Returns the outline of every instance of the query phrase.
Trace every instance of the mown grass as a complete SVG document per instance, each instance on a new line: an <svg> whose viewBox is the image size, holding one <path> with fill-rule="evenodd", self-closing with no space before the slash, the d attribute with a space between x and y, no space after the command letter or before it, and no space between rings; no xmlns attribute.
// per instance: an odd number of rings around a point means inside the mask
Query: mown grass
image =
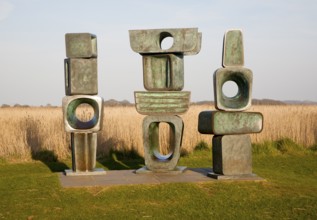
<svg viewBox="0 0 317 220"><path fill-rule="evenodd" d="M254 173L266 179L266 181L258 182L217 181L205 183L174 183L155 185L142 185L80 188L61 188L57 173L72 165L70 160L60 161L53 159L47 152L32 162L24 163L9 163L4 160L0 161L0 219L149 219L286 219L317 219L317 156L316 149L306 150L300 146L286 146L293 144L287 138L278 142L253 146L253 163ZM143 165L143 158L134 157L130 158L128 154L113 153L107 158L99 159L98 166L107 169L135 169ZM211 167L212 161L211 148L199 148L187 156L182 157L179 164L191 167Z"/></svg>

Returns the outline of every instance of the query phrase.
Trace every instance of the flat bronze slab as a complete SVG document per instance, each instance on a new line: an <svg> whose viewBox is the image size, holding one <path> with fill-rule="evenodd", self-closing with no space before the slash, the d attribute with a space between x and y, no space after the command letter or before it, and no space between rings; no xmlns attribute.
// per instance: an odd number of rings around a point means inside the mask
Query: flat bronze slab
<svg viewBox="0 0 317 220"><path fill-rule="evenodd" d="M176 174L162 173L158 173L136 174L134 170L115 170L107 171L107 175L83 176L67 176L63 173L59 173L59 177L62 187L68 188L73 187L85 187L108 186L128 185L141 184L150 184L173 183L180 183L185 182L189 183L200 182L209 182L216 181L216 179L208 177L207 174L212 172L212 168L188 168L182 173Z"/></svg>
<svg viewBox="0 0 317 220"><path fill-rule="evenodd" d="M186 91L164 91L156 92L134 91L135 100L135 104L137 112L144 115L173 115L186 113L189 108L190 100L190 92Z"/></svg>

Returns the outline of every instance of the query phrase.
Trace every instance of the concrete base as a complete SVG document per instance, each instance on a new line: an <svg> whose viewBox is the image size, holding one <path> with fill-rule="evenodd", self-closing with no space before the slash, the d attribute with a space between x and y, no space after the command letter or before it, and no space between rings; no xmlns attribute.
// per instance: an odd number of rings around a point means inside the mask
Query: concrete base
<svg viewBox="0 0 317 220"><path fill-rule="evenodd" d="M179 174L184 172L187 168L186 166L177 166L175 170L158 170L154 171L150 170L145 166L135 171L136 174L140 174L155 173L173 174Z"/></svg>
<svg viewBox="0 0 317 220"><path fill-rule="evenodd" d="M266 180L260 177L255 174L251 174L237 175L225 175L217 174L213 172L209 172L208 174L207 172L207 176L213 178L213 179L222 180L244 180L259 181L263 181Z"/></svg>
<svg viewBox="0 0 317 220"><path fill-rule="evenodd" d="M192 182L190 183L199 182L210 182L215 181L214 179L207 177L207 173L213 171L209 168L187 168L184 172L177 175L172 175L168 173L158 173L150 172L146 174L142 175L136 174L134 170L115 170L107 171L107 175L83 176L66 176L62 173L59 174L59 177L62 187L82 187L105 186L132 185L137 184L154 184L169 183L173 183Z"/></svg>
<svg viewBox="0 0 317 220"><path fill-rule="evenodd" d="M134 170L113 170L107 171L107 175L91 175L71 176L67 176L62 173L59 173L59 177L60 181L62 187L77 187L114 186L123 185L146 184L176 183L187 183L210 182L217 181L216 178L211 178L206 175L213 174L213 170L210 168L187 168L183 172L176 175L172 175L169 173L160 173L150 172L144 175L136 174ZM250 180L256 181L265 180L255 175L247 178L246 176L233 179L231 180L241 181ZM217 179L225 179L223 175L216 175L221 177Z"/></svg>
<svg viewBox="0 0 317 220"><path fill-rule="evenodd" d="M74 172L73 170L69 169L64 171L64 174L67 176L88 176L101 175L105 175L106 173L106 171L104 169L100 168L96 168L92 171L80 172Z"/></svg>

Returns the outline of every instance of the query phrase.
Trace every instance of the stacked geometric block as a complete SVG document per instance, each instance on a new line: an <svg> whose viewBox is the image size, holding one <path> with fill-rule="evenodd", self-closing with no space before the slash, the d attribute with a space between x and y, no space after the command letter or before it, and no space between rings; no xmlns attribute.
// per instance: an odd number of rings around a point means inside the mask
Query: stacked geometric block
<svg viewBox="0 0 317 220"><path fill-rule="evenodd" d="M141 114L147 115L143 121L143 138L145 166L135 172L137 173L156 172L182 172L186 167L176 167L180 156L180 150L184 126L181 118L177 115L185 113L189 109L190 96L190 92L186 91L182 91L184 84L184 63L183 59L184 55L193 55L199 53L201 46L201 33L199 33L197 28L188 28L184 29L163 29L141 30L129 30L131 48L134 52L141 53L143 60L143 74L144 86L147 92L141 91L135 91L135 97L136 109ZM159 150L160 146L159 125L162 121L170 126L170 152L166 155L162 155ZM172 37L174 41L172 46L166 49L162 49L162 41L168 37Z"/></svg>
<svg viewBox="0 0 317 220"><path fill-rule="evenodd" d="M250 108L251 102L252 81L253 77L252 71L244 67L244 56L242 32L239 30L230 30L225 33L223 51L223 68L217 69L213 76L214 88L215 106L218 111L205 111L200 113L199 118L198 131L203 134L213 134L212 144L213 166L213 171L207 175L217 179L239 178L250 177L256 177L252 172L252 153L250 133L257 133L262 131L263 125L263 117L261 113L255 112L242 112ZM223 87L226 82L232 82L236 84L238 88L237 94L232 97L226 96L223 91Z"/></svg>
<svg viewBox="0 0 317 220"><path fill-rule="evenodd" d="M97 139L97 132L101 130L103 118L103 98L96 96L98 92L97 63L97 41L96 36L88 33L71 33L65 35L66 45L66 53L67 59L64 60L65 74L65 91L66 95L63 99L63 114L65 130L71 134L72 164L72 170L65 170L66 175L87 175L104 174L105 172L101 169L95 169L96 161ZM76 109L84 105L87 105L91 107L94 112L93 116L88 121L80 120L76 114Z"/></svg>

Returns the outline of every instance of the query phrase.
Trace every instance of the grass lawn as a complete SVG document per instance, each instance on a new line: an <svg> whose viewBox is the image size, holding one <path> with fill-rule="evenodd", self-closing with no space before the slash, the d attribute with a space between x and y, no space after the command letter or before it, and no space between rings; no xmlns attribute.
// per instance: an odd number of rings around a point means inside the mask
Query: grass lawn
<svg viewBox="0 0 317 220"><path fill-rule="evenodd" d="M58 177L58 172L70 166L70 161L54 162L46 162L36 161L24 163L9 163L2 160L0 164L0 219L150 219L282 219L317 219L317 157L314 151L299 154L279 151L273 154L256 152L253 156L253 166L254 172L268 181L259 182L217 181L205 183L174 183L155 185L139 185L104 187L74 188L61 188ZM140 167L144 161L137 158L128 160L116 157L112 157L99 162L98 166L107 169L134 169ZM180 159L180 165L185 165L189 167L211 167L211 150L201 150Z"/></svg>

